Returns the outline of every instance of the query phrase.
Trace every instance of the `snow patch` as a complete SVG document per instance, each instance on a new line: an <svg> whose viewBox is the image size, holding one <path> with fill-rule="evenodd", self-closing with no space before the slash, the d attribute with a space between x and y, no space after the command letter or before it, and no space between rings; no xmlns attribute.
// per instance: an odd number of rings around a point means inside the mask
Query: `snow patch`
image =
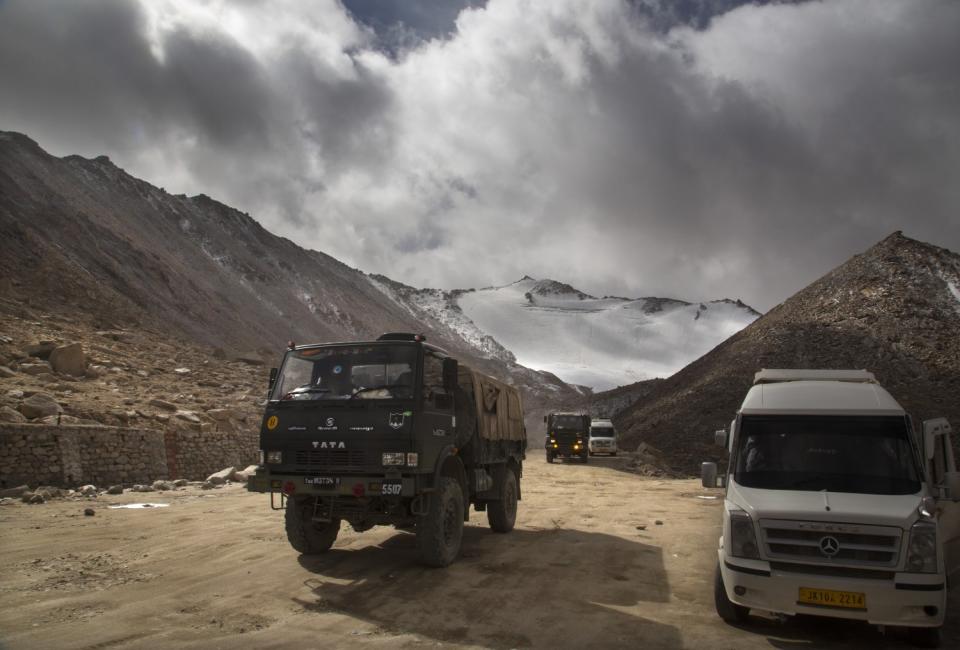
<svg viewBox="0 0 960 650"><path fill-rule="evenodd" d="M957 287L953 282L948 281L947 286L950 292L957 301L960 302L960 291Z"/></svg>

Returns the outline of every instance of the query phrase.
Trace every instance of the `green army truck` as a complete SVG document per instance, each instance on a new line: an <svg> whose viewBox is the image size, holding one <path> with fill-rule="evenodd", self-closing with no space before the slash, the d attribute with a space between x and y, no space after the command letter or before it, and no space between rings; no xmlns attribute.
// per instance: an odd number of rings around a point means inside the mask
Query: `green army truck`
<svg viewBox="0 0 960 650"><path fill-rule="evenodd" d="M344 521L358 532L383 524L415 531L420 558L427 566L446 567L457 557L471 503L476 511L485 511L492 531L505 534L514 528L527 442L520 395L514 387L471 369L441 348L428 344L422 335L385 334L375 341L289 346L279 368L271 371L269 396L260 431L261 463L247 489L270 494L271 507L284 510L286 534L292 547L303 554L320 554L331 548Z"/></svg>
<svg viewBox="0 0 960 650"><path fill-rule="evenodd" d="M588 445L591 420L590 416L582 413L570 413L560 412L546 415L543 419L547 426L546 430L545 445L546 459L548 463L553 463L556 458L577 459L584 463L588 463Z"/></svg>

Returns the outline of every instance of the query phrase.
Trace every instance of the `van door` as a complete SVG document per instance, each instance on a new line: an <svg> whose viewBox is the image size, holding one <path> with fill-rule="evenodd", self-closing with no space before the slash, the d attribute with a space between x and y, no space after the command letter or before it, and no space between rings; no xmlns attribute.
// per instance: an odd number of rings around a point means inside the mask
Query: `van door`
<svg viewBox="0 0 960 650"><path fill-rule="evenodd" d="M956 476L956 465L953 451L951 426L945 418L923 421L923 445L929 489L937 500L939 514L938 533L942 536L946 574L951 585L959 584L960 578L960 503L953 500L960 498L960 495L950 494L951 475Z"/></svg>

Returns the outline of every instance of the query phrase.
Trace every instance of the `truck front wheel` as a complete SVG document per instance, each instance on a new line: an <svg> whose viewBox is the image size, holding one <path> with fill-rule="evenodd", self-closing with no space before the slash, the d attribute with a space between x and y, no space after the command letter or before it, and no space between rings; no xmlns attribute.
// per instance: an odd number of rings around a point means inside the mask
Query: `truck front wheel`
<svg viewBox="0 0 960 650"><path fill-rule="evenodd" d="M285 519L285 528L288 540L292 547L302 554L310 555L324 553L331 548L337 537L341 521L335 517L328 522L313 522L314 508L314 502L312 497L291 497L286 500Z"/></svg>
<svg viewBox="0 0 960 650"><path fill-rule="evenodd" d="M417 545L421 560L425 564L432 567L445 567L452 563L459 552L463 531L464 505L463 495L459 482L450 477L441 477L438 488L430 497L427 513L419 518L416 527Z"/></svg>
<svg viewBox="0 0 960 650"><path fill-rule="evenodd" d="M723 581L719 562L716 569L714 585L715 606L717 613L723 621L729 624L741 624L747 621L749 612L749 608L733 603L728 596Z"/></svg>
<svg viewBox="0 0 960 650"><path fill-rule="evenodd" d="M518 502L518 494L516 473L510 466L504 469L500 493L500 500L488 502L487 512L488 522L493 531L499 533L508 533L514 528L516 518Z"/></svg>
<svg viewBox="0 0 960 650"><path fill-rule="evenodd" d="M549 450L546 454L546 462L552 464L554 461L554 456Z"/></svg>

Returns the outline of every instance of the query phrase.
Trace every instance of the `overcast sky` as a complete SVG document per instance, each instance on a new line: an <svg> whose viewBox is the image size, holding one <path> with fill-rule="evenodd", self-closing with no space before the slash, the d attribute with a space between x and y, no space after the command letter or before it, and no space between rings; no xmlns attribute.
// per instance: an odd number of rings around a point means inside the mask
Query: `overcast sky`
<svg viewBox="0 0 960 650"><path fill-rule="evenodd" d="M109 155L120 167L171 192L205 193L251 214L273 231L359 268L419 286L451 288L503 284L525 275L555 278L597 295L668 296L697 300L733 296L764 311L894 230L959 251L960 231L960 3L955 0L842 0L737 6L734 1L583 0L392 0L0 0L0 129L23 131L54 154Z"/></svg>

